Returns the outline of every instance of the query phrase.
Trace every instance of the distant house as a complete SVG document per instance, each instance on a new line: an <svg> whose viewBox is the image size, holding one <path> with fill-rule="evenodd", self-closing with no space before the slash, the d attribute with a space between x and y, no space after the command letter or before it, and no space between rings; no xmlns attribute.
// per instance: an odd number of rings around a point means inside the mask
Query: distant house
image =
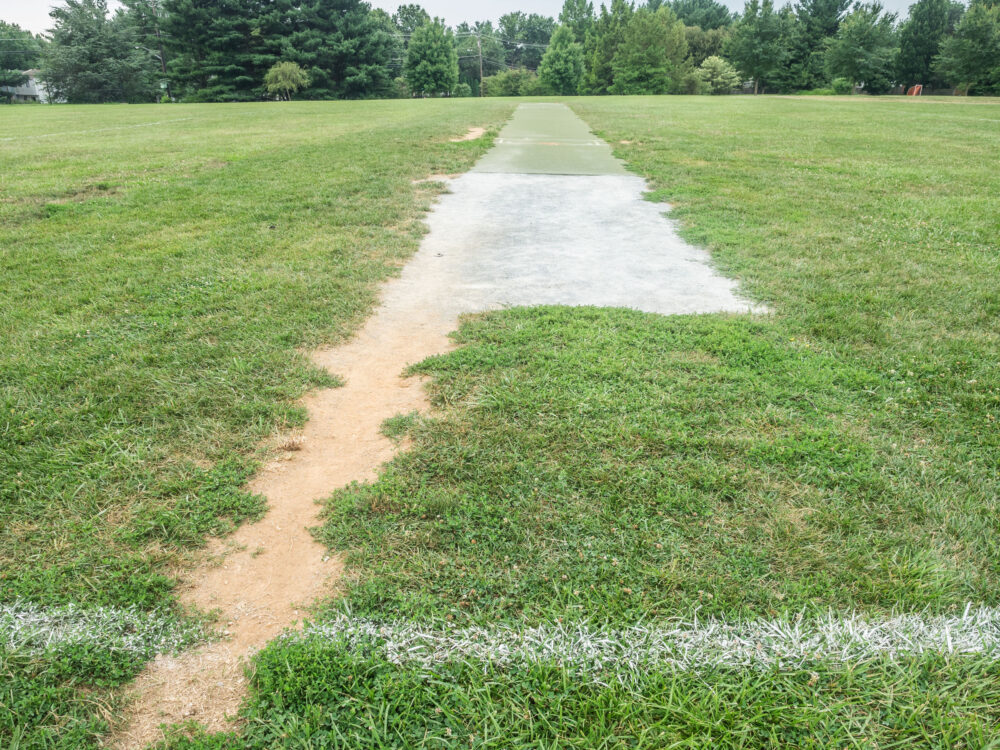
<svg viewBox="0 0 1000 750"><path fill-rule="evenodd" d="M32 69L23 72L29 79L23 84L16 87L0 87L0 92L11 96L13 102L38 102L45 103L49 101L45 87L38 79L40 71L36 69Z"/></svg>

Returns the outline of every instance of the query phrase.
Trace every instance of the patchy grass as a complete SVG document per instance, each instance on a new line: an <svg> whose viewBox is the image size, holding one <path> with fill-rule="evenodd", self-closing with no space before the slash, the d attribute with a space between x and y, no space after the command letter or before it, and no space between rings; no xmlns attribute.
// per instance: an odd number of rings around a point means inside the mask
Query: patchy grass
<svg viewBox="0 0 1000 750"><path fill-rule="evenodd" d="M330 616L401 620L433 628L571 625L613 629L711 615L727 619L816 617L830 611L885 617L895 612L960 613L968 602L998 604L1000 357L1000 237L998 102L970 102L662 97L575 99L568 102L654 186L649 198L671 202L689 240L708 246L720 266L774 313L757 319L722 315L663 317L620 310L545 308L512 310L468 320L458 335L462 348L414 368L433 377L434 417L396 420L387 429L413 443L373 484L350 487L331 498L321 538L347 556L352 573L344 600L330 605ZM844 665L820 657L806 669L651 669L626 685L611 671L602 683L582 681L556 660L515 667L459 658L426 670L333 634L327 639L277 641L260 657L244 735L177 741L178 746L248 746L551 747L988 746L1000 726L995 655L870 658Z"/></svg>
<svg viewBox="0 0 1000 750"><path fill-rule="evenodd" d="M265 438L304 419L296 400L307 388L334 382L310 364L302 352L347 337L373 307L377 288L416 249L422 232L421 217L439 187L411 183L429 174L462 171L488 146L488 139L460 144L448 140L480 124L495 132L513 104L454 101L6 108L0 112L0 508L0 603L24 600L34 604L133 607L148 611L171 606L173 583L166 572L192 548L263 512L263 501L242 489L261 457L257 449ZM74 686L98 680L95 672L56 669L52 658L5 659L0 676L0 745L81 747L107 727L106 697L80 694ZM131 658L106 674L127 678L143 660Z"/></svg>

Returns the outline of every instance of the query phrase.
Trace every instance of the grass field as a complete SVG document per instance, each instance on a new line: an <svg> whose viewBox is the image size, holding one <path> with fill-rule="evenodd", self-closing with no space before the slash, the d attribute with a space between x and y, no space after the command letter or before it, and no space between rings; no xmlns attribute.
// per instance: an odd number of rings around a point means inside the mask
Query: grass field
<svg viewBox="0 0 1000 750"><path fill-rule="evenodd" d="M543 308L513 310L469 319L457 335L463 347L415 368L433 376L434 416L391 419L386 432L412 442L375 483L338 492L329 502L320 538L347 557L351 572L343 598L328 604L306 635L277 641L260 656L241 735L178 734L173 747L991 747L1000 732L1000 669L993 654L867 652L842 660L825 653L784 656L731 659L733 640L713 641L702 665L599 659L585 649L647 631L738 621L758 635L772 627L809 629L823 618L961 617L967 606L1000 606L1000 281L1000 101L665 97L577 99L568 102L673 208L688 240L710 248L718 265L773 311L768 316L656 316L620 310ZM134 605L145 611L170 603L169 567L203 539L261 511L240 489L262 439L301 418L293 399L320 380L296 351L345 336L370 307L375 283L415 247L426 201L408 181L431 171L461 171L484 146L446 142L471 124L498 125L512 103L463 101L388 104L14 110L0 113L0 136L142 124L142 118L189 117L163 126L72 135L55 160L46 138L27 142L37 165L16 175L5 163L2 247L5 348L0 357L6 423L2 431L4 598L41 604ZM22 746L77 746L104 726L101 711L73 692L74 685L123 680L160 643L151 635L124 660L97 649L1 657L0 738L21 737ZM487 647L497 637L566 640L543 657L506 660ZM409 627L438 644L435 659L398 656ZM164 629L183 644L193 625L174 611ZM343 617L376 627L353 636Z"/></svg>
<svg viewBox="0 0 1000 750"><path fill-rule="evenodd" d="M262 457L257 447L276 430L299 423L305 415L294 401L307 389L329 381L301 353L323 343L336 343L352 332L373 306L377 285L416 249L434 188L410 183L431 173L463 171L485 150L486 142L449 143L472 126L498 127L514 107L509 102L425 102L415 107L397 103L294 104L289 106L9 107L0 109L0 457L0 578L4 603L136 607L143 611L171 606L173 566L182 564L187 551L262 511L262 501L241 488ZM0 746L28 726L21 746L82 745L108 726L90 697L71 708L48 694L75 682L119 682L150 654L83 655L88 665L62 668L78 654L23 658L20 652L0 657Z"/></svg>

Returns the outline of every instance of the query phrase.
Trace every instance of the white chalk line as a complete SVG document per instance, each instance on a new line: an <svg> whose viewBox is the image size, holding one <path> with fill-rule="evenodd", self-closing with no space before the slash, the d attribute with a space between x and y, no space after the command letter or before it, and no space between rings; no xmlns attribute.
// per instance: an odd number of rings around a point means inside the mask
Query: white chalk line
<svg viewBox="0 0 1000 750"><path fill-rule="evenodd" d="M123 126L119 126L87 130L69 131L36 135L0 138L0 141L14 141L40 139L72 135L88 134L139 128L156 126L175 122L190 121L194 117L185 117Z"/></svg>
<svg viewBox="0 0 1000 750"><path fill-rule="evenodd" d="M88 608L71 605L48 607L27 603L0 604L0 647L18 654L36 656L78 647L111 652L124 652L149 659L160 653L174 653L204 638L200 625L183 621L162 611L149 612L131 608L97 607Z"/></svg>
<svg viewBox="0 0 1000 750"><path fill-rule="evenodd" d="M500 667L528 666L539 663L555 663L585 678L601 680L610 674L622 679L659 667L692 670L716 667L800 669L816 663L857 663L879 658L893 659L926 653L961 655L988 654L992 659L1000 655L1000 609L968 606L960 616L900 615L875 621L859 615L785 619L732 622L710 619L612 629L554 623L522 629L503 626L455 628L400 622L386 623L343 616L331 622L308 625L303 632L282 636L291 641L321 640L340 643L352 650L380 649L389 662L427 670L448 662L472 662Z"/></svg>
<svg viewBox="0 0 1000 750"><path fill-rule="evenodd" d="M390 622L344 616L280 636L287 643L319 641L356 651L379 650L390 663L427 670L452 661L499 667L520 667L552 662L580 676L600 680L611 674L626 680L658 667L692 670L717 667L799 669L820 663L859 663L879 658L895 659L919 654L980 655L1000 661L1000 608L968 605L960 615L903 614L876 620L857 614L744 621L728 621L716 618L683 620L621 628L576 624L549 623L523 628L501 625L486 627L462 627L401 621ZM0 648L35 656L76 646L135 654L150 658L159 653L174 653L205 638L201 627L161 612L114 608L50 607L19 603L0 606Z"/></svg>

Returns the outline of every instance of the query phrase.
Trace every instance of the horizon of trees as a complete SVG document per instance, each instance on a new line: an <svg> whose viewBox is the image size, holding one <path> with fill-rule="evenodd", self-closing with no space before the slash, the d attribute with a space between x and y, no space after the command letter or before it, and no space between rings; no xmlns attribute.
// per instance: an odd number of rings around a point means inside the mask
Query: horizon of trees
<svg viewBox="0 0 1000 750"><path fill-rule="evenodd" d="M610 0L596 8L591 0L566 0L558 18L515 11L494 20L464 22L452 28L415 3L403 4L391 15L360 0L122 0L122 8L110 13L105 0L65 0L50 12L54 23L47 35L35 35L0 20L0 87L21 85L26 69L38 67L51 98L75 103L165 101L250 101L275 98L275 70L300 69L298 99L339 99L451 95L726 93L749 82L755 92L851 91L856 87L877 95L898 86L953 87L972 94L1000 94L1000 0L970 0L968 8L955 0L916 0L902 21L875 0L795 0L777 8L772 0L747 0L742 13L733 13L717 0Z"/></svg>

